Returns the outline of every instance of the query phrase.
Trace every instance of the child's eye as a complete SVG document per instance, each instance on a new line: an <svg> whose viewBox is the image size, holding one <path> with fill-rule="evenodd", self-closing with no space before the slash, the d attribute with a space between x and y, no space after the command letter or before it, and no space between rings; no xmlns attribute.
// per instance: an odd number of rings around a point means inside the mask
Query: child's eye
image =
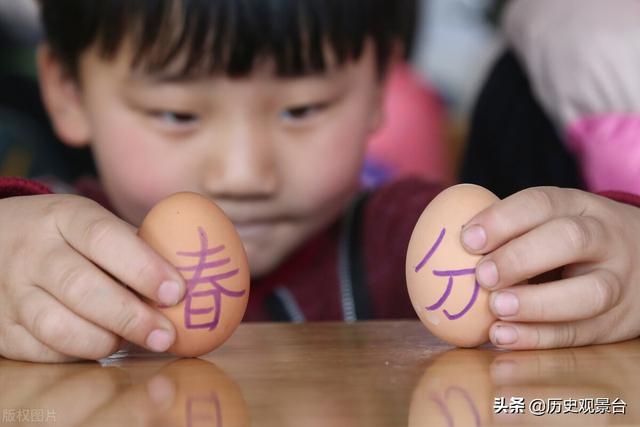
<svg viewBox="0 0 640 427"><path fill-rule="evenodd" d="M150 113L154 118L158 120L163 124L174 126L188 126L197 123L198 117L194 114L185 112L169 111L154 111Z"/></svg>
<svg viewBox="0 0 640 427"><path fill-rule="evenodd" d="M296 106L287 108L282 111L280 115L283 119L293 121L299 121L304 120L309 118L315 114L320 112L324 110L328 107L328 103L315 103L317 104L312 104Z"/></svg>

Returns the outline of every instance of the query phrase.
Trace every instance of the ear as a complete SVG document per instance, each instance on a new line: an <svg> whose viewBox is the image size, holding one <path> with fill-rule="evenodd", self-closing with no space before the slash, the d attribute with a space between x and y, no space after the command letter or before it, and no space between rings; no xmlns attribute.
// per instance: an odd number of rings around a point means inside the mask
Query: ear
<svg viewBox="0 0 640 427"><path fill-rule="evenodd" d="M37 67L41 93L42 98L52 124L59 138L68 145L76 147L82 147L88 145L90 140L90 127L84 106L80 94L80 88L78 82L68 73L59 60L46 45L40 45L37 51Z"/></svg>
<svg viewBox="0 0 640 427"><path fill-rule="evenodd" d="M369 133L372 134L378 131L382 126L384 122L386 114L385 113L385 96L384 96L386 85L380 84L374 96L373 105L373 109L370 121L369 129Z"/></svg>

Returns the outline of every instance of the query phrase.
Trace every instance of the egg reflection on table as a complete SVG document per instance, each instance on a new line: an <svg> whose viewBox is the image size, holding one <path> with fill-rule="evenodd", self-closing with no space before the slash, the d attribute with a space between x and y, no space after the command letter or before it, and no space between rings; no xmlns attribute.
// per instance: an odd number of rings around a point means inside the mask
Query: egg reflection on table
<svg viewBox="0 0 640 427"><path fill-rule="evenodd" d="M490 350L462 349L453 349L440 355L429 365L413 392L409 413L408 427L429 426L455 427L453 426L477 427L488 424L492 417L492 409L494 390L490 375L490 366L498 353Z"/></svg>
<svg viewBox="0 0 640 427"><path fill-rule="evenodd" d="M157 252L174 265L183 276L187 286L185 297L181 303L171 307L155 306L172 321L176 329L176 339L169 352L182 356L198 356L210 352L227 340L242 320L248 303L250 278L247 259L242 243L232 223L215 204L197 193L180 192L163 199L152 208L146 216L137 234Z"/></svg>
<svg viewBox="0 0 640 427"><path fill-rule="evenodd" d="M559 426L640 425L640 411L631 402L639 401L640 391L636 379L640 371L640 339L620 343L573 348L521 351L505 351L494 349L453 349L439 355L429 363L413 391L410 405L408 426L472 427L493 425L518 426L526 425Z"/></svg>
<svg viewBox="0 0 640 427"><path fill-rule="evenodd" d="M415 310L423 324L436 336L452 344L462 347L472 347L477 346L489 340L489 327L496 320L489 308L489 292L480 286L475 278L475 267L482 256L469 254L460 243L460 233L463 226L477 213L499 200L493 193L479 186L470 184L460 184L446 189L433 199L422 213L413 231L408 247L406 262L406 277L409 294Z"/></svg>
<svg viewBox="0 0 640 427"><path fill-rule="evenodd" d="M199 426L218 427L248 427L251 423L248 407L240 387L213 363L200 359L180 359L162 368L159 373L172 381L175 386L175 398L172 406L158 417L165 425L193 427Z"/></svg>

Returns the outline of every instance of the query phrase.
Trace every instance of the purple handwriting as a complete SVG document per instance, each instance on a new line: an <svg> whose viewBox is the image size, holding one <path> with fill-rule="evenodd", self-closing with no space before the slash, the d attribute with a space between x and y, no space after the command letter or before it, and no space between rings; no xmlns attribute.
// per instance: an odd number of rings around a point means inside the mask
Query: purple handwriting
<svg viewBox="0 0 640 427"><path fill-rule="evenodd" d="M437 277L448 277L448 282L444 294L433 304L425 307L427 311L433 311L439 309L446 301L450 295L453 287L455 277L471 275L475 275L475 268L465 268L467 269L447 270L432 270L432 274ZM446 309L442 311L449 320L455 320L461 318L470 310L477 299L480 287L478 282L475 279L474 289L470 300L460 312L452 314ZM426 264L435 253L444 239L447 230L443 228L435 242L415 268L417 274Z"/></svg>
<svg viewBox="0 0 640 427"><path fill-rule="evenodd" d="M466 401L474 417L475 425L477 427L481 426L481 420L479 412L472 398L466 390L457 386L451 386L445 391L445 400L444 400L436 395L431 395L430 400L434 402L438 407L440 411L446 419L448 427L454 427L454 421L449 408L445 401L449 400L450 395L455 392L461 395Z"/></svg>
<svg viewBox="0 0 640 427"><path fill-rule="evenodd" d="M187 419L186 422L187 427L192 427L198 424L214 427L223 427L221 407L217 393L213 392L211 394L198 396L189 396L186 403L187 407L186 412ZM205 406L205 411L196 412L194 406ZM211 415L212 410L215 414L215 417Z"/></svg>
<svg viewBox="0 0 640 427"><path fill-rule="evenodd" d="M185 327L189 329L198 329L207 328L211 330L216 328L220 319L222 307L222 295L235 298L243 296L247 290L233 291L225 288L218 282L232 277L239 273L239 268L212 275L202 275L205 269L221 267L231 262L229 257L212 260L207 262L207 257L223 252L225 248L224 244L209 249L207 235L202 227L198 227L200 238L201 250L193 252L181 251L176 255L187 257L198 257L197 265L183 266L176 267L181 272L193 272L192 277L186 280L187 284L184 313ZM192 316L209 314L213 311L213 318L210 322L198 323L192 321ZM205 308L194 308L196 301L199 306Z"/></svg>

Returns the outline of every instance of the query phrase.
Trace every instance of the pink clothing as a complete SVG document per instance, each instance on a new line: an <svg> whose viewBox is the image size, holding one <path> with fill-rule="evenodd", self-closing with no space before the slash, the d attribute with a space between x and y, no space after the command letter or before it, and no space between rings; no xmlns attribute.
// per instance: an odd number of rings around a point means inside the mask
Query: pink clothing
<svg viewBox="0 0 640 427"><path fill-rule="evenodd" d="M610 190L623 191L640 194L640 78L640 2L636 0L617 0L613 2L598 0L515 0L510 3L504 16L503 26L507 42L514 50L525 68L535 96L553 123L569 149L575 153L584 183L589 191L597 192Z"/></svg>
<svg viewBox="0 0 640 427"><path fill-rule="evenodd" d="M445 118L444 109L435 91L406 63L397 63L390 71L389 79L385 88L384 115L382 127L368 140L367 159L364 178L366 184L375 185L392 179L410 176L417 176L429 181L450 183L454 177L445 142L444 128ZM372 175L371 179L366 175Z"/></svg>
<svg viewBox="0 0 640 427"><path fill-rule="evenodd" d="M575 152L583 174L583 178L589 190L598 192L607 191L621 191L640 195L640 115L636 114L611 113L585 117L578 120L569 126L568 133L568 145Z"/></svg>

